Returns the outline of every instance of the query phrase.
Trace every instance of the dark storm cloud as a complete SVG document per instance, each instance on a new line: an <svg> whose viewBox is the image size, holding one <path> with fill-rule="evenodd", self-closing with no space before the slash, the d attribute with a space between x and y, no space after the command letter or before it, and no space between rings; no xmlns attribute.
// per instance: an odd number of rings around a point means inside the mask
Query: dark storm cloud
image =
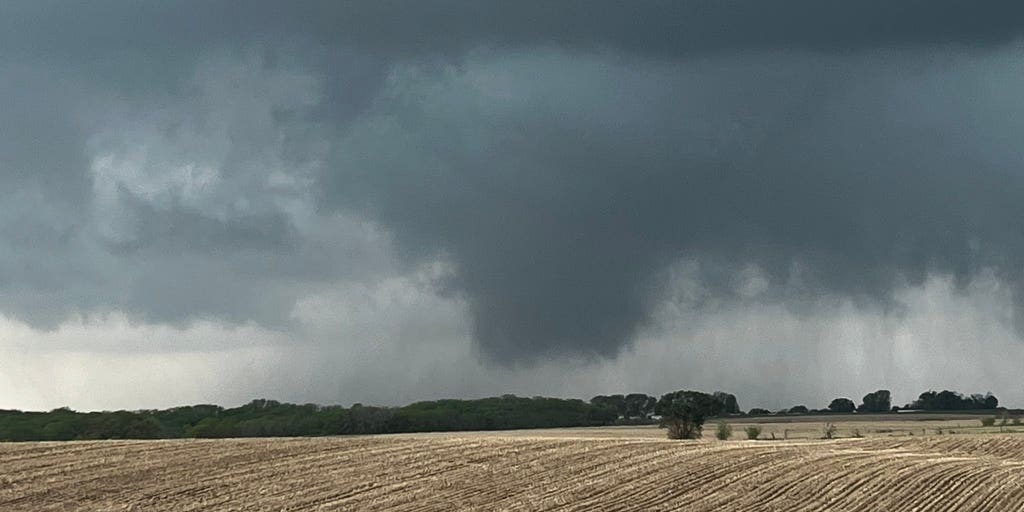
<svg viewBox="0 0 1024 512"><path fill-rule="evenodd" d="M302 287L377 268L371 262L324 264L324 258L351 255L350 240L312 240L295 208L326 218L337 212L372 220L394 235L401 260L414 264L440 258L453 265L445 289L466 298L481 352L499 361L532 361L547 355L613 356L628 345L660 299L666 272L677 261L697 262L708 295L727 300L737 294L739 271L753 265L767 276L770 297L799 302L828 294L887 304L897 286L922 284L930 273L954 276L962 284L988 268L1010 283L1021 283L1023 156L1013 136L1024 128L1019 59L1024 9L1018 2L557 2L200 2L17 3L0 7L0 108L4 109L0 178L8 190L35 191L39 198L13 197L4 205L37 206L29 231L6 212L0 236L7 253L0 261L0 301L5 310L42 326L74 310L121 309L150 321L173 322L206 317L280 325ZM111 155L130 154L140 145L147 153L96 167ZM203 165L216 167L216 180L203 181ZM162 177L187 169L177 182Z"/></svg>
<svg viewBox="0 0 1024 512"><path fill-rule="evenodd" d="M864 1L860 2L801 0L781 4L731 0L626 2L598 0L495 2L462 0L354 2L306 1L288 3L185 0L177 2L94 2L87 5L70 5L56 0L6 5L1 40L8 52L69 57L93 55L112 72L129 63L153 70L167 67L162 59L188 59L188 51L216 44L304 42L348 45L389 55L457 54L481 45L546 45L620 48L629 52L676 55L755 48L797 48L831 50L889 45L959 43L972 45L1002 42L1021 34L1024 7L1013 1L975 2L952 0Z"/></svg>
<svg viewBox="0 0 1024 512"><path fill-rule="evenodd" d="M342 202L372 214L398 233L398 241L415 254L434 250L456 263L454 287L469 296L476 336L486 352L501 359L531 358L546 352L615 354L647 318L665 269L676 259L699 261L703 285L718 299L733 295L739 270L754 263L778 292L802 297L841 293L859 300L888 301L896 286L921 284L930 272L950 274L965 283L981 268L993 266L1015 281L1022 239L1016 223L1024 211L1015 198L1024 192L1024 177L1017 171L1024 155L1001 134L1019 132L1021 105L1009 90L989 90L986 74L1006 64L1014 52L972 69L971 56L955 55L948 63L919 63L948 55L916 50L878 56L838 57L782 52L675 65L623 65L560 54L486 54L449 73L409 79L339 146L339 164L325 178Z"/></svg>

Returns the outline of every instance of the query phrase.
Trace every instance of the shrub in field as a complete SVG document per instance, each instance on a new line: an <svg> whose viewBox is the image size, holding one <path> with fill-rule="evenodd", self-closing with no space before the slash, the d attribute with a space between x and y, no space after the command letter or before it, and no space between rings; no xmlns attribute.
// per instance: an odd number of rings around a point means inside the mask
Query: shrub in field
<svg viewBox="0 0 1024 512"><path fill-rule="evenodd" d="M864 437L860 430L856 428L855 428L852 433L852 436L855 438L862 438Z"/></svg>
<svg viewBox="0 0 1024 512"><path fill-rule="evenodd" d="M823 429L823 439L832 439L836 436L837 429L834 424L830 423L826 423Z"/></svg>
<svg viewBox="0 0 1024 512"><path fill-rule="evenodd" d="M716 438L720 440L727 440L732 437L733 431L731 425L724 421L722 421L717 424L716 433Z"/></svg>
<svg viewBox="0 0 1024 512"><path fill-rule="evenodd" d="M1012 425L1017 426L1021 425L1022 424L1021 419L1020 417L1016 417L1012 418Z"/></svg>
<svg viewBox="0 0 1024 512"><path fill-rule="evenodd" d="M983 427L990 427L994 425L997 418L993 417L987 417L980 420Z"/></svg>
<svg viewBox="0 0 1024 512"><path fill-rule="evenodd" d="M744 430L748 439L752 440L756 440L760 435L762 430L760 426L753 425L745 428Z"/></svg>

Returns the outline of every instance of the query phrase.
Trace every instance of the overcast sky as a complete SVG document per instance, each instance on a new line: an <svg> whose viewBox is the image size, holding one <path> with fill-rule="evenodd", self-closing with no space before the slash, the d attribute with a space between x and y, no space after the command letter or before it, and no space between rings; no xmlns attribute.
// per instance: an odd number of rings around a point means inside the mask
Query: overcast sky
<svg viewBox="0 0 1024 512"><path fill-rule="evenodd" d="M937 0L877 1L459 1L134 1L0 3L0 408L135 409L198 403L240 404L258 396L296 402L397 405L420 399L518 394L589 398L600 393L724 390L737 394L742 407L826 406L830 399L889 388L900 405L929 389L995 393L1007 406L1024 404L1024 3Z"/></svg>

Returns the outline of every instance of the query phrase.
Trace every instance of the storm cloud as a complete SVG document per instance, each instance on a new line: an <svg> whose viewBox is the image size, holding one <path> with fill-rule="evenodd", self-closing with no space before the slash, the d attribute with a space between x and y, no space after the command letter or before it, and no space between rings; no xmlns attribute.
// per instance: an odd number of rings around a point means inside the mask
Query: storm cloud
<svg viewBox="0 0 1024 512"><path fill-rule="evenodd" d="M898 285L920 285L933 271L965 283L984 268L1016 283L1021 241L1019 232L1022 154L1007 136L1020 131L1021 105L1001 69L1014 66L1013 50L980 55L913 50L841 57L776 52L698 62L627 64L539 50L528 54L471 55L457 68L393 79L402 86L350 129L325 180L331 200L371 214L392 229L407 252L437 251L456 264L452 287L466 293L472 305L478 342L501 358L563 350L613 355L647 317L666 268L677 260L694 260L703 268L701 283L715 296L729 295L739 271L750 264L763 271L771 292L796 297L834 293L862 300L888 301Z"/></svg>
<svg viewBox="0 0 1024 512"><path fill-rule="evenodd" d="M616 2L183 2L13 3L0 7L0 315L46 338L79 321L150 339L147 350L174 352L236 345L238 328L276 351L289 344L329 354L375 338L429 358L431 341L470 337L477 360L506 372L544 371L551 360L624 365L640 351L710 351L694 337L712 322L755 325L762 309L802 320L857 314L914 325L920 290L944 290L982 300L984 289L997 288L1013 312L1004 321L1024 325L1024 153L1018 135L1024 132L1024 8L1018 2L789 2L784 5L734 1ZM758 353L814 354L828 336L822 326L794 329L798 344L759 345ZM384 312L368 314L346 293L372 297ZM183 342L158 330L196 328L205 334ZM486 374L461 387L440 386L449 393L472 394ZM666 337L679 336L679 348L663 348Z"/></svg>

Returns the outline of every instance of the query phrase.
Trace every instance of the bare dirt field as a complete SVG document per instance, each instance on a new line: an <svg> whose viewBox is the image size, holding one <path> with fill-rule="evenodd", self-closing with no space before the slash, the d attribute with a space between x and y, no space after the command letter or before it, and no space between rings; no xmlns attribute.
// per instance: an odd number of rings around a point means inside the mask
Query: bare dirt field
<svg viewBox="0 0 1024 512"><path fill-rule="evenodd" d="M563 510L567 511L728 510L833 510L837 511L1024 510L1024 435L1008 433L909 434L885 431L865 438L829 440L719 441L709 435L701 441L668 441L657 428L639 427L294 439L123 441L0 444L0 511L359 510ZM859 422L864 430L891 430L884 422ZM820 421L795 422L794 432L820 425Z"/></svg>

